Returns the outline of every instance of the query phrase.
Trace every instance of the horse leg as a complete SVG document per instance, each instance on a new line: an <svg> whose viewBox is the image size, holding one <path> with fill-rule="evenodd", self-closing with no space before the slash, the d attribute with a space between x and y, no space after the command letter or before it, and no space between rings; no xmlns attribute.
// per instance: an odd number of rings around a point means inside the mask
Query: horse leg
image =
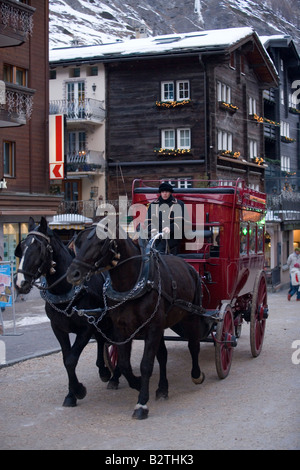
<svg viewBox="0 0 300 470"><path fill-rule="evenodd" d="M205 377L204 373L200 369L199 364L200 342L199 333L200 329L200 325L198 322L194 322L189 318L190 321L186 321L184 325L188 340L188 347L191 355L192 361L192 368L191 373L192 381L196 384L200 384L204 381Z"/></svg>
<svg viewBox="0 0 300 470"><path fill-rule="evenodd" d="M158 388L156 391L156 399L163 398L167 399L168 397L168 383L166 371L167 357L168 353L167 352L167 347L166 349L164 338L162 337L160 342L158 351L156 356L160 367L160 377L159 381Z"/></svg>
<svg viewBox="0 0 300 470"><path fill-rule="evenodd" d="M84 348L87 344L91 336L83 335L77 335L73 346L71 347L70 339L69 334L61 330L54 325L52 325L53 331L61 346L63 358L64 365L66 369L68 375L69 385L69 392L65 398L62 406L69 407L75 407L77 403L77 399L83 399L86 395L86 389L83 384L78 381L75 370L81 353Z"/></svg>
<svg viewBox="0 0 300 470"><path fill-rule="evenodd" d="M122 373L128 382L130 387L139 391L141 387L141 377L136 377L133 373L130 361L132 340L128 343L123 345L118 345L118 361L117 366L115 372L117 378L119 378ZM108 387L111 388L113 387Z"/></svg>
<svg viewBox="0 0 300 470"><path fill-rule="evenodd" d="M104 339L101 334L97 332L93 334L95 338L97 343L97 355L96 366L98 366L100 379L104 382L108 382L111 376L110 370L106 367L104 359L104 347L105 343Z"/></svg>
<svg viewBox="0 0 300 470"><path fill-rule="evenodd" d="M155 331L151 340L148 332L147 339L145 339L145 343L143 356L140 367L141 373L141 387L138 399L138 403L135 407L132 417L139 420L148 418L148 408L147 403L149 399L149 384L153 369L155 356L158 352L162 335L159 335L157 340L157 333Z"/></svg>

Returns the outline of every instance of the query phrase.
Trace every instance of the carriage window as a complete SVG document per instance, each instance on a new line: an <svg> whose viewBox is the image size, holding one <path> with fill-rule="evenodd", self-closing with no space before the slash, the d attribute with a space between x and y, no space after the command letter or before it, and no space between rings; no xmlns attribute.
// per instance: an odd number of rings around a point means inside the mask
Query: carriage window
<svg viewBox="0 0 300 470"><path fill-rule="evenodd" d="M249 254L252 254L256 252L256 225L254 224L249 224Z"/></svg>
<svg viewBox="0 0 300 470"><path fill-rule="evenodd" d="M257 226L257 251L258 253L262 253L264 250L264 226Z"/></svg>
<svg viewBox="0 0 300 470"><path fill-rule="evenodd" d="M248 224L246 223L241 223L240 226L240 254L243 255L247 255L247 249L248 231Z"/></svg>

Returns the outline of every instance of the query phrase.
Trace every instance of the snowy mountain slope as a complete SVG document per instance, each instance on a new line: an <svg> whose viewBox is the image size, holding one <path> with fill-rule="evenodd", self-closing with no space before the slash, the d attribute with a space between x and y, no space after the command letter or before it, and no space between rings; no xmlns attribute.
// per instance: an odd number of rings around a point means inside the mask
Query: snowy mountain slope
<svg viewBox="0 0 300 470"><path fill-rule="evenodd" d="M184 0L168 0L109 0L49 0L50 20L50 48L67 46L71 45L74 38L80 44L93 44L110 42L115 40L135 37L135 29L143 26L148 36L172 33L181 33L207 29L218 29L243 26L251 26L261 35L284 33L292 36L296 44L300 49L300 0Z"/></svg>

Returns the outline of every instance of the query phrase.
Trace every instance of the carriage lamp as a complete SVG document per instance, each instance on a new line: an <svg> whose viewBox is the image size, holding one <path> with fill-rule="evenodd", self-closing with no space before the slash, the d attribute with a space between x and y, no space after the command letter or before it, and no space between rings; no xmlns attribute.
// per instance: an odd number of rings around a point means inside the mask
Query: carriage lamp
<svg viewBox="0 0 300 470"><path fill-rule="evenodd" d="M96 89L96 85L94 82L92 86L93 93L95 93Z"/></svg>

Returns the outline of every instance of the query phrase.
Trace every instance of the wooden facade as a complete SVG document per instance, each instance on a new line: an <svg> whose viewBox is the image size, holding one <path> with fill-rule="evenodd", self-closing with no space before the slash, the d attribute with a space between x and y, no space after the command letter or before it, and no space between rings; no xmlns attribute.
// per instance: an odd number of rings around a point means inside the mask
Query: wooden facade
<svg viewBox="0 0 300 470"><path fill-rule="evenodd" d="M107 114L106 153L108 164L107 187L108 199L117 199L120 195L129 194L132 180L141 176L145 179L191 180L207 178L212 179L229 179L244 178L250 186L263 190L264 166L250 158L249 141L257 142L257 153L259 157L264 155L263 127L249 113L249 98L255 100L257 113L263 114L263 90L277 85L277 74L261 45L255 33L233 46L203 53L198 50L180 54L168 53L153 56L117 58L106 62L106 104ZM185 81L189 83L190 95L187 103L169 107L158 105L161 100L161 84L170 81ZM189 151L184 152L154 151L162 148L162 130L167 129L176 129L190 129L191 143ZM221 151L219 140L220 132L232 134L231 151L225 153ZM218 96L218 82L230 88L231 96L230 102L220 103Z"/></svg>
<svg viewBox="0 0 300 470"><path fill-rule="evenodd" d="M57 197L50 197L49 192L49 147L48 126L49 104L49 92L48 81L49 77L48 52L48 25L49 17L48 0L29 0L28 5L34 9L32 31L23 44L13 47L2 47L0 58L0 80L5 81L6 89L14 92L6 97L6 101L23 99L22 94L30 92L32 99L31 108L26 116L22 111L19 117L15 122L16 126L9 122L4 127L0 127L0 179L5 178L6 188L0 189L0 210L1 220L7 221L7 202L2 206L1 201L7 201L11 197L9 213L16 215L15 221L23 221L24 207L21 207L14 195L19 195L19 201L23 196L28 202L27 212L34 208L39 214L42 210L44 215L55 214L59 202ZM4 142L12 143L14 147L13 167L10 173L5 172L4 163ZM19 71L24 81L20 84L20 78L16 80L13 75L8 79L6 70ZM39 203L47 195L48 206L46 209L43 202Z"/></svg>
<svg viewBox="0 0 300 470"><path fill-rule="evenodd" d="M1 91L0 116L0 255L4 261L13 261L15 270L17 265L14 253L16 245L28 232L28 220L31 215L37 223L42 216L55 216L61 198L50 194L49 187L49 135L48 131L49 99L48 29L49 19L48 0L28 0L21 2L10 0L0 0L0 73Z"/></svg>

